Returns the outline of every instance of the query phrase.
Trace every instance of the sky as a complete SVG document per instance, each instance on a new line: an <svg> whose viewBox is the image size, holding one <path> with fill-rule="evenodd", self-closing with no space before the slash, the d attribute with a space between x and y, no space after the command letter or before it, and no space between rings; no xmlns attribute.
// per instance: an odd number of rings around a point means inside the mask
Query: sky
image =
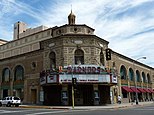
<svg viewBox="0 0 154 115"><path fill-rule="evenodd" d="M154 8L154 0L0 0L0 39L3 39L9 41L13 40L13 26L17 21L21 21L27 23L29 28L33 28L42 25L49 27L59 26L67 24L68 22L67 18L72 9L73 12L76 16L76 24L85 24L95 29L95 34L101 38L109 41L109 48L119 53L135 60L136 60L146 55L146 60L142 59L138 60L140 62L149 66L154 67Z"/></svg>

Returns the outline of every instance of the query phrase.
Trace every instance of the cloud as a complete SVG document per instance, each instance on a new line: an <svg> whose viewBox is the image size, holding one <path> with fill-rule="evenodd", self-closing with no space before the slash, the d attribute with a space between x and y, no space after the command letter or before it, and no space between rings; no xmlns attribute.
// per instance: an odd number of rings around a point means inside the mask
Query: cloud
<svg viewBox="0 0 154 115"><path fill-rule="evenodd" d="M110 42L109 47L115 51L116 51L134 59L141 56L146 56L148 57L145 62L154 67L154 62L151 61L154 59L153 49L154 45L153 37L154 37L153 31L154 29L154 0L117 0L115 3L115 0L66 0L68 1L60 0L46 0L46 3L39 0L30 1L28 0L25 2L17 0L3 0L0 4L0 8L2 8L2 11L0 15L1 20L0 23L0 29L2 30L3 34L2 38L6 37L7 39L12 33L10 32L11 28L9 26L13 24L16 17L20 17L25 20L29 22L28 24L32 27L34 26L45 25L49 27L58 26L62 25L67 24L67 17L71 10L71 4L73 12L76 16L76 24L85 24L95 29L95 34L104 39ZM12 18L6 18L9 14ZM6 26L6 21L7 23L8 26Z"/></svg>

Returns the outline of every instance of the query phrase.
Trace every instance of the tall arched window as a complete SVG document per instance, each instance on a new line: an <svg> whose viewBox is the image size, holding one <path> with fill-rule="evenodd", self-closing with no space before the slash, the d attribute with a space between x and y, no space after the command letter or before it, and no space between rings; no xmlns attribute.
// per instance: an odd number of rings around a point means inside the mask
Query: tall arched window
<svg viewBox="0 0 154 115"><path fill-rule="evenodd" d="M14 76L14 81L19 80L23 80L24 78L24 70L22 66L21 65L17 65L19 66L16 66Z"/></svg>
<svg viewBox="0 0 154 115"><path fill-rule="evenodd" d="M147 74L147 82L150 83L151 83L150 76L151 75Z"/></svg>
<svg viewBox="0 0 154 115"><path fill-rule="evenodd" d="M134 81L134 73L132 68L130 68L129 71L129 77L130 81Z"/></svg>
<svg viewBox="0 0 154 115"><path fill-rule="evenodd" d="M84 64L84 53L81 49L77 49L75 52L75 57L74 55L75 63L76 64Z"/></svg>
<svg viewBox="0 0 154 115"><path fill-rule="evenodd" d="M103 65L104 65L104 55L102 50L101 49L100 56L100 64Z"/></svg>
<svg viewBox="0 0 154 115"><path fill-rule="evenodd" d="M55 69L56 67L56 56L55 52L51 52L49 56L50 60L50 67L51 69Z"/></svg>
<svg viewBox="0 0 154 115"><path fill-rule="evenodd" d="M142 77L143 83L146 83L146 79L145 74L146 73L142 72Z"/></svg>
<svg viewBox="0 0 154 115"><path fill-rule="evenodd" d="M120 73L121 79L125 79L126 81L126 70L125 66L122 65L120 69Z"/></svg>
<svg viewBox="0 0 154 115"><path fill-rule="evenodd" d="M138 82L142 81L140 79L140 74L138 70L136 72L136 78L137 82Z"/></svg>
<svg viewBox="0 0 154 115"><path fill-rule="evenodd" d="M10 70L8 68L4 68L6 69L3 69L2 78L2 82L10 81Z"/></svg>

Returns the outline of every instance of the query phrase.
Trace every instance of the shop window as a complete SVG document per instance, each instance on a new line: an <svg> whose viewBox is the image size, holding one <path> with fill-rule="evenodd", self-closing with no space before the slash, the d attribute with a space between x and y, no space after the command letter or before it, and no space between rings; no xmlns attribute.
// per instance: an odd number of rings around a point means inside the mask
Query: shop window
<svg viewBox="0 0 154 115"><path fill-rule="evenodd" d="M24 70L22 66L18 65L17 67L16 65L15 71L14 78L15 82L17 80L23 80L24 76Z"/></svg>
<svg viewBox="0 0 154 115"><path fill-rule="evenodd" d="M126 68L122 65L120 69L120 73L121 79L125 79L126 81Z"/></svg>
<svg viewBox="0 0 154 115"><path fill-rule="evenodd" d="M75 57L74 55L75 63L75 64L80 65L80 64L84 64L84 53L81 49L77 49L75 52Z"/></svg>
<svg viewBox="0 0 154 115"><path fill-rule="evenodd" d="M123 98L127 98L127 92L123 92L122 95L123 93Z"/></svg>
<svg viewBox="0 0 154 115"><path fill-rule="evenodd" d="M56 69L56 56L55 52L51 52L49 56L50 60L50 68L52 69Z"/></svg>
<svg viewBox="0 0 154 115"><path fill-rule="evenodd" d="M2 82L5 82L10 81L10 70L7 68L6 67L3 71L2 76Z"/></svg>

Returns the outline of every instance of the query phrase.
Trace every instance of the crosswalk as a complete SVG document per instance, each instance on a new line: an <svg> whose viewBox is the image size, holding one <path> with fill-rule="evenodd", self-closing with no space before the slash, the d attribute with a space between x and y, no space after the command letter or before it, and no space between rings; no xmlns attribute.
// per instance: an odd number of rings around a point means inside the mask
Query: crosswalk
<svg viewBox="0 0 154 115"><path fill-rule="evenodd" d="M16 114L23 115L46 115L51 114L49 115L54 114L52 115L59 114L67 114L67 113L71 114L73 112L81 112L79 111L84 112L82 111L87 112L85 111L89 112L102 111L106 112L107 110L109 113L109 110L111 111L115 111L116 112L120 110L125 111L133 111L131 112L135 111L142 112L142 111L144 112L148 111L146 112L151 111L153 114L154 110L154 106L145 106L141 107L137 107L121 109L109 109L105 110L107 109L90 109L86 110L88 109L84 110L61 110L45 109L34 109L30 108L32 109L28 108L30 109L16 108L0 108L0 115L18 115Z"/></svg>
<svg viewBox="0 0 154 115"><path fill-rule="evenodd" d="M67 111L61 110L50 110L44 109L40 110L36 109L32 109L30 110L0 110L0 115L10 115L8 114L12 115L10 114L14 115L18 114L27 115L40 115L51 114L62 113Z"/></svg>

